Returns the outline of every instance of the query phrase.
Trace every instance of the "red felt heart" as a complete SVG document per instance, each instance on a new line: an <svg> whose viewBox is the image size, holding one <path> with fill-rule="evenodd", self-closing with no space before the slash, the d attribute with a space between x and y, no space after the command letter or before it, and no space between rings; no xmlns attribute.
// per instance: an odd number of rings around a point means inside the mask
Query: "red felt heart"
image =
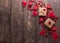
<svg viewBox="0 0 60 43"><path fill-rule="evenodd" d="M52 29L54 31L56 31L57 27L55 26L53 26Z"/></svg>
<svg viewBox="0 0 60 43"><path fill-rule="evenodd" d="M36 5L32 8L35 10L39 9L38 8L38 6Z"/></svg>
<svg viewBox="0 0 60 43"><path fill-rule="evenodd" d="M25 7L26 6L26 2L22 2L22 6Z"/></svg>
<svg viewBox="0 0 60 43"><path fill-rule="evenodd" d="M35 11L31 12L33 13L33 16L37 16L39 14Z"/></svg>
<svg viewBox="0 0 60 43"><path fill-rule="evenodd" d="M47 4L47 8L52 8L50 4Z"/></svg>
<svg viewBox="0 0 60 43"><path fill-rule="evenodd" d="M29 7L32 7L32 4L34 3L30 2L28 4Z"/></svg>
<svg viewBox="0 0 60 43"><path fill-rule="evenodd" d="M47 31L43 30L39 33L41 36L44 36L46 32Z"/></svg>
<svg viewBox="0 0 60 43"><path fill-rule="evenodd" d="M40 20L39 21L43 22L44 20L44 18L42 17L38 19Z"/></svg>
<svg viewBox="0 0 60 43"><path fill-rule="evenodd" d="M48 15L48 17L53 18L55 18L56 17L53 11L50 11Z"/></svg>
<svg viewBox="0 0 60 43"><path fill-rule="evenodd" d="M58 34L55 32L53 33L52 34L53 40L55 40L55 42L58 38Z"/></svg>

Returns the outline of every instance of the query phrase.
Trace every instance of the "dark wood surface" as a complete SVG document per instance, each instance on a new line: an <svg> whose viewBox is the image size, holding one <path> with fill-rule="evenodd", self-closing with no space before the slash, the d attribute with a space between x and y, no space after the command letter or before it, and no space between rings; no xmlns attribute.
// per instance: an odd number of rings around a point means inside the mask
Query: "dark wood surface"
<svg viewBox="0 0 60 43"><path fill-rule="evenodd" d="M59 38L58 41L55 42L55 41L52 40L52 38L50 37L49 38L44 38L44 37L39 36L39 32L41 30L41 26L38 24L38 17L35 18L35 17L32 16L31 11L28 11L27 8L24 8L23 10L21 3L22 0L0 0L0 43L60 43L60 37ZM54 12L60 18L60 0L44 0L44 2L48 3L48 4L51 4L52 7ZM56 24L59 28L57 29L57 32L59 35L60 36L60 27L59 26L60 26L60 19L58 21ZM30 12L30 14L28 12ZM28 0L25 1L28 1ZM25 12L23 13L23 12ZM31 24L29 25L29 24ZM23 11L24 10L24 11ZM30 18L29 18L30 17ZM30 26L31 25L31 26Z"/></svg>

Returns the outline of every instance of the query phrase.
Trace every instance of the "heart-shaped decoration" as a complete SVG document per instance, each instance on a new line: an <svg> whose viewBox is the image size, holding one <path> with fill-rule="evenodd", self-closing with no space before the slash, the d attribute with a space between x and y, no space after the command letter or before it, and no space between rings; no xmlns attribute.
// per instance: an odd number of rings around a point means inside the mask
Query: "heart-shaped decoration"
<svg viewBox="0 0 60 43"><path fill-rule="evenodd" d="M38 8L38 6L36 5L32 8L35 10L39 9Z"/></svg>
<svg viewBox="0 0 60 43"><path fill-rule="evenodd" d="M32 7L32 4L34 3L30 2L28 4L29 7Z"/></svg>
<svg viewBox="0 0 60 43"><path fill-rule="evenodd" d="M26 4L26 2L22 2L22 6L25 7L26 7L27 2Z"/></svg>
<svg viewBox="0 0 60 43"><path fill-rule="evenodd" d="M53 40L55 40L55 42L58 38L58 34L55 32L53 33L52 34Z"/></svg>
<svg viewBox="0 0 60 43"><path fill-rule="evenodd" d="M34 15L35 17L39 14L35 11L31 12L33 13L33 17Z"/></svg>

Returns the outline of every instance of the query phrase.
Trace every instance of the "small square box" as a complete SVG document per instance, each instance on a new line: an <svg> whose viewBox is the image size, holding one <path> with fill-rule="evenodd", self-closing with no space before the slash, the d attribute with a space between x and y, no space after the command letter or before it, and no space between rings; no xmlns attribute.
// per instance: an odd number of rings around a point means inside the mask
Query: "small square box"
<svg viewBox="0 0 60 43"><path fill-rule="evenodd" d="M48 18L44 23L47 27L51 28L55 23L52 19Z"/></svg>
<svg viewBox="0 0 60 43"><path fill-rule="evenodd" d="M47 14L47 9L43 7L39 7L39 16L46 16Z"/></svg>

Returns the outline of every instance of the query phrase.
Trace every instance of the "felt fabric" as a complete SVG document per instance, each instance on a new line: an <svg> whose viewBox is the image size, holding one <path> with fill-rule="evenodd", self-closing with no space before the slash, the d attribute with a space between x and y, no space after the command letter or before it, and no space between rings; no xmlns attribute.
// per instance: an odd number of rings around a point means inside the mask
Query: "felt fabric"
<svg viewBox="0 0 60 43"><path fill-rule="evenodd" d="M54 31L56 31L57 27L55 26L53 26L52 29Z"/></svg>
<svg viewBox="0 0 60 43"><path fill-rule="evenodd" d="M26 2L22 2L22 6L25 7L26 7L27 2L26 4Z"/></svg>
<svg viewBox="0 0 60 43"><path fill-rule="evenodd" d="M48 17L53 18L57 17L56 16L53 11L50 11L48 15Z"/></svg>
<svg viewBox="0 0 60 43"><path fill-rule="evenodd" d="M38 19L40 20L38 21L43 22L44 20L44 18L42 17Z"/></svg>
<svg viewBox="0 0 60 43"><path fill-rule="evenodd" d="M47 4L47 8L52 8L50 4Z"/></svg>
<svg viewBox="0 0 60 43"><path fill-rule="evenodd" d="M28 10L31 10L32 4L34 3L30 2L28 4Z"/></svg>
<svg viewBox="0 0 60 43"><path fill-rule="evenodd" d="M39 14L35 11L31 12L33 13L33 17L34 15L35 17Z"/></svg>
<svg viewBox="0 0 60 43"><path fill-rule="evenodd" d="M33 3L31 2L28 3L29 7L31 7Z"/></svg>
<svg viewBox="0 0 60 43"><path fill-rule="evenodd" d="M43 30L39 33L41 36L45 36L46 31L44 30Z"/></svg>
<svg viewBox="0 0 60 43"><path fill-rule="evenodd" d="M36 5L32 8L35 10L39 9L38 8L38 6Z"/></svg>
<svg viewBox="0 0 60 43"><path fill-rule="evenodd" d="M58 34L55 32L53 33L52 34L53 40L55 40L55 42L58 38Z"/></svg>

